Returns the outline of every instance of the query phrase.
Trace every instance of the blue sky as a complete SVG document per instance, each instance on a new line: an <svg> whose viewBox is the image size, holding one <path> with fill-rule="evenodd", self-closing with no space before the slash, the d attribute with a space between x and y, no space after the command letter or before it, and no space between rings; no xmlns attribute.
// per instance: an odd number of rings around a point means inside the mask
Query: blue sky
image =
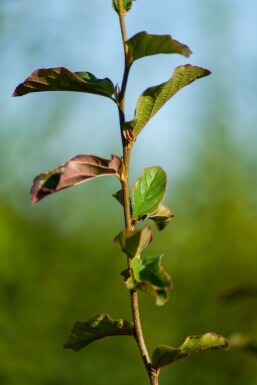
<svg viewBox="0 0 257 385"><path fill-rule="evenodd" d="M64 66L73 71L83 70L92 72L99 77L109 77L115 83L120 82L123 66L122 46L117 15L112 10L111 1L101 0L87 1L55 0L45 3L39 0L1 0L0 7L0 58L0 102L2 107L1 126L1 151L8 149L9 162L6 167L15 168L18 176L25 166L17 162L17 158L29 162L28 173L33 175L46 169L54 167L78 153L93 153L107 158L111 152L119 154L118 121L115 105L107 99L91 95L56 93L33 94L20 98L11 98L11 94L16 85L22 81L36 68ZM257 52L256 44L257 32L257 5L256 1L191 0L169 1L137 0L126 18L128 37L142 30L158 34L170 34L176 39L189 45L194 54L188 59L173 55L161 55L140 60L135 64L131 74L127 97L127 119L132 118L137 98L144 89L151 85L156 85L168 80L177 65L188 63L212 69L212 76L194 83L175 96L148 125L140 135L134 150L133 169L135 173L147 166L159 164L175 177L189 167L191 154L197 145L199 132L210 112L219 114L222 103L226 102L225 110L230 114L231 127L243 145L249 146L256 142Z"/></svg>

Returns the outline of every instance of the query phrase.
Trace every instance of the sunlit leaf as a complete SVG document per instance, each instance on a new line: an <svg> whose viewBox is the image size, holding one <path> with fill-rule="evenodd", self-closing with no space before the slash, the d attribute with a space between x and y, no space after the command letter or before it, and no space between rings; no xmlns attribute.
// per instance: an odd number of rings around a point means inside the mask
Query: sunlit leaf
<svg viewBox="0 0 257 385"><path fill-rule="evenodd" d="M132 223L134 226L140 222L145 220L148 219L152 220L155 224L158 230L160 231L167 227L167 226L174 217L175 216L173 212L165 205L161 204L158 208L153 214L149 215L145 215L138 220L139 219L134 219L133 218ZM123 207L123 194L122 190L120 190L116 193L111 195L120 203ZM133 208L132 203L130 197L130 201L131 215L133 212Z"/></svg>
<svg viewBox="0 0 257 385"><path fill-rule="evenodd" d="M133 207L132 219L140 219L145 216L155 213L158 208L161 204L164 198L166 190L167 178L166 174L161 167L154 167L146 168L135 183L133 187L132 195Z"/></svg>
<svg viewBox="0 0 257 385"><path fill-rule="evenodd" d="M124 129L129 129L133 130L134 135L137 136L148 122L169 99L176 94L179 90L188 85L197 79L201 78L210 74L211 72L203 68L198 67L189 65L184 65L176 68L171 78L166 82L160 85L151 87L145 90L139 98L137 102L134 120L125 123Z"/></svg>
<svg viewBox="0 0 257 385"><path fill-rule="evenodd" d="M114 336L123 336L127 335L134 336L134 328L133 323L121 319L117 320L111 319L108 315L104 314L100 314L91 318L87 321L83 322L79 321L75 323L66 343L64 344L64 348L73 350L77 352L91 343L96 341L105 337Z"/></svg>
<svg viewBox="0 0 257 385"><path fill-rule="evenodd" d="M156 212L149 216L148 218L154 221L159 231L163 230L170 222L175 215L174 214L168 207L164 205L160 205Z"/></svg>
<svg viewBox="0 0 257 385"><path fill-rule="evenodd" d="M132 2L136 0L123 0L123 8L125 15L132 7ZM114 9L118 14L119 11L118 4L118 0L113 0L112 3L112 5Z"/></svg>
<svg viewBox="0 0 257 385"><path fill-rule="evenodd" d="M107 78L103 79L99 79L89 72L73 72L63 67L56 67L58 68L40 69L35 71L22 83L18 85L13 94L13 96L22 96L32 92L53 91L71 91L95 94L111 98L114 93L114 86L110 79Z"/></svg>
<svg viewBox="0 0 257 385"><path fill-rule="evenodd" d="M222 336L218 335L215 333L207 333L203 335L191 336L187 337L183 344L182 344L180 348L173 348L168 346L162 345L156 348L153 353L152 358L152 362L155 367L158 368L171 364L176 361L183 358L191 356L195 354L206 350L215 349L228 349L229 345L228 341Z"/></svg>
<svg viewBox="0 0 257 385"><path fill-rule="evenodd" d="M93 178L101 176L115 175L119 178L119 170L123 161L115 155L112 155L111 160L104 159L93 155L78 155L60 166L50 171L42 173L35 178L31 189L32 199L32 203L34 204L46 196L64 189L87 181Z"/></svg>
<svg viewBox="0 0 257 385"><path fill-rule="evenodd" d="M135 288L140 290L152 296L155 300L156 306L161 306L165 304L169 299L168 290L172 288L172 282L170 277L161 265L162 256L157 256L153 257L148 257L143 260L139 257L135 257L132 261L132 275L127 271L122 273L125 278L125 282L129 290L130 289Z"/></svg>
<svg viewBox="0 0 257 385"><path fill-rule="evenodd" d="M157 35L149 34L144 31L137 34L128 40L127 39L126 46L128 55L130 63L140 58L152 55L161 54L180 54L186 57L189 57L191 53L189 47L173 39L168 35Z"/></svg>
<svg viewBox="0 0 257 385"><path fill-rule="evenodd" d="M124 230L118 234L119 235L115 238L114 242L119 244L121 248L121 249L128 257L133 258L138 255L150 244L152 240L152 236L151 227L149 226L145 226L142 230L136 231L130 231Z"/></svg>

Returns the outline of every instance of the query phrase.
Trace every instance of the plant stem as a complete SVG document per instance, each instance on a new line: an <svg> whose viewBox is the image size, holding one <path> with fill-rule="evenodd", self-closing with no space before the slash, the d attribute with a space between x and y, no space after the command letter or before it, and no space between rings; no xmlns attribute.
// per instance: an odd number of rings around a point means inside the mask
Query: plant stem
<svg viewBox="0 0 257 385"><path fill-rule="evenodd" d="M120 25L124 50L124 57L125 65L121 89L120 91L118 104L120 124L120 129L122 141L123 153L123 160L124 168L121 182L123 194L124 211L124 215L126 230L132 231L133 227L131 219L130 206L129 179L130 157L132 148L134 141L127 136L123 128L125 121L125 94L130 68L130 64L127 57L125 44L127 37L124 18L125 14L123 7L123 0L118 0L119 16ZM144 339L141 323L139 309L137 290L130 290L131 306L134 325L135 338L142 358L150 380L150 385L158 385L158 373L153 367L151 361ZM130 271L132 267L132 260L128 256L127 264Z"/></svg>

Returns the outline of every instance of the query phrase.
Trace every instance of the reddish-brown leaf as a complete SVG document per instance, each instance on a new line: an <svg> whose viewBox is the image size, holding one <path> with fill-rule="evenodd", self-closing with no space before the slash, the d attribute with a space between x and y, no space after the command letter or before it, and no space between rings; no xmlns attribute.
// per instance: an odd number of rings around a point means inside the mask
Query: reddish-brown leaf
<svg viewBox="0 0 257 385"><path fill-rule="evenodd" d="M107 78L103 79L99 79L89 72L73 72L63 67L56 67L58 68L40 69L35 70L25 81L18 85L13 94L13 96L22 96L32 92L53 91L70 91L90 93L105 96L111 98L114 92L114 86L110 79Z"/></svg>
<svg viewBox="0 0 257 385"><path fill-rule="evenodd" d="M122 163L122 159L113 154L111 160L105 159L92 155L77 155L77 156L58 167L50 171L42 173L35 178L31 189L32 199L32 203L34 204L48 195L84 182L96 177L102 176L115 175L119 178L119 174Z"/></svg>

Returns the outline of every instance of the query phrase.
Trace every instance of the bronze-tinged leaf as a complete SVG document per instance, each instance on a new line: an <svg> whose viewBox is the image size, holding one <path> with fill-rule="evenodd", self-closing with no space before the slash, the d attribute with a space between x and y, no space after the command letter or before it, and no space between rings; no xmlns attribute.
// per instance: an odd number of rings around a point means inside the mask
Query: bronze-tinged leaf
<svg viewBox="0 0 257 385"><path fill-rule="evenodd" d="M62 67L56 67L58 68L40 69L35 70L25 81L18 85L13 94L13 96L22 96L32 92L53 91L68 91L81 92L95 94L111 98L114 93L114 86L110 79L107 78L103 79L99 79L89 72L72 72L66 68Z"/></svg>
<svg viewBox="0 0 257 385"><path fill-rule="evenodd" d="M32 203L34 204L48 195L76 185L97 177L101 176L116 175L119 179L119 173L122 162L121 158L113 154L111 160L105 159L92 155L77 155L77 156L58 167L50 171L42 173L35 178L31 189L32 199Z"/></svg>
<svg viewBox="0 0 257 385"><path fill-rule="evenodd" d="M164 205L160 205L156 212L149 216L148 218L154 221L156 225L158 230L160 231L166 228L166 227L174 217L175 216L173 212L166 206Z"/></svg>
<svg viewBox="0 0 257 385"><path fill-rule="evenodd" d="M141 230L137 230L139 231L133 230L134 231L125 230L121 231L114 240L115 243L119 244L119 245L121 249L129 258L133 258L136 256L140 255L142 251L148 247L148 246L152 241L153 237L150 226L146 226Z"/></svg>

